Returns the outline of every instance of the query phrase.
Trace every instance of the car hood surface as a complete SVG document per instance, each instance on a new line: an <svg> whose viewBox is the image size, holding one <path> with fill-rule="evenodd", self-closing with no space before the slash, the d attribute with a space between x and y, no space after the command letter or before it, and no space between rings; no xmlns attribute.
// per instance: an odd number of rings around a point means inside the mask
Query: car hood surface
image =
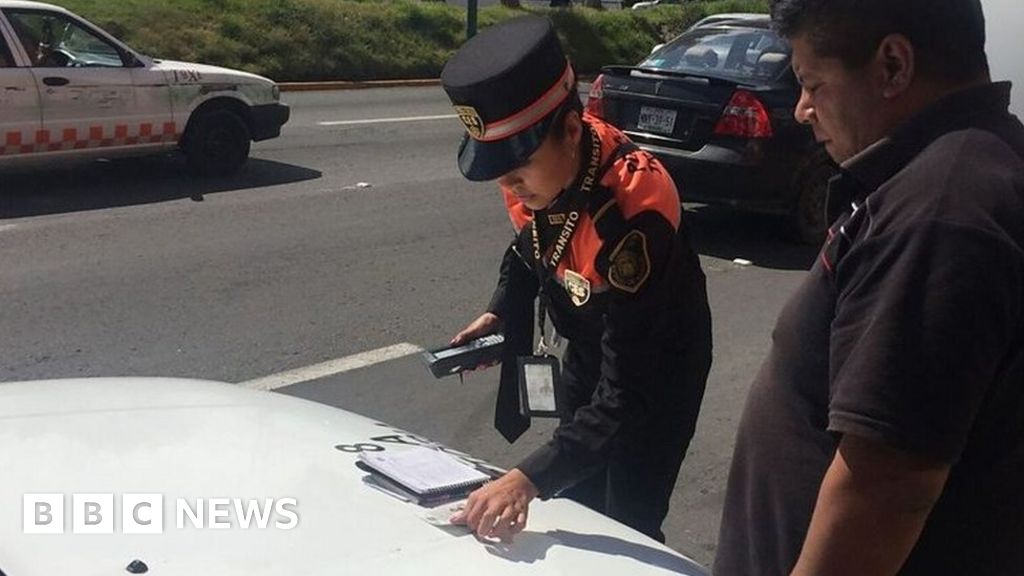
<svg viewBox="0 0 1024 576"><path fill-rule="evenodd" d="M197 83L201 84L226 82L233 83L256 84L273 84L272 80L258 75L238 70L203 64L166 60L154 60L151 70L168 73L173 77L177 78L176 83Z"/></svg>
<svg viewBox="0 0 1024 576"><path fill-rule="evenodd" d="M706 574L698 565L645 536L568 500L534 502L527 530L509 544L486 544L463 532L435 527L422 519L424 509L365 486L364 473L354 465L359 444L373 444L390 449L421 449L425 439L338 409L274 393L258 392L227 384L189 380L126 378L61 380L0 384L0 569L8 576L75 574L80 576L122 574L131 562L139 559L155 575L349 574L478 576L572 574L603 575ZM199 498L294 498L298 523L291 529L234 525L227 529L177 527L175 503L178 498L194 503ZM72 494L113 494L115 522L112 534L73 534ZM122 528L122 494L161 494L165 506L162 534L125 534ZM37 493L63 494L64 534L23 534L23 496Z"/></svg>

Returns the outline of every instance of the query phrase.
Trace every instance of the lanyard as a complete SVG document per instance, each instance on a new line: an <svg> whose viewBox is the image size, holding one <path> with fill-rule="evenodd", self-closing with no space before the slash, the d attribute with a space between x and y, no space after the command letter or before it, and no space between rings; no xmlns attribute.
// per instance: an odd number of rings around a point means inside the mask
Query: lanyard
<svg viewBox="0 0 1024 576"><path fill-rule="evenodd" d="M541 284L541 295L538 306L538 324L540 337L537 348L537 355L546 355L548 348L545 339L545 321L547 310L546 298L543 293L543 287L550 276L555 273L559 264L564 257L571 240L576 230L580 216L580 210L584 200L594 187L600 165L601 155L601 141L596 131L587 127L586 131L591 137L591 154L587 171L580 184L566 191L567 209L566 218L558 235L549 260L545 263L539 237L536 214L531 224L531 233L535 267Z"/></svg>

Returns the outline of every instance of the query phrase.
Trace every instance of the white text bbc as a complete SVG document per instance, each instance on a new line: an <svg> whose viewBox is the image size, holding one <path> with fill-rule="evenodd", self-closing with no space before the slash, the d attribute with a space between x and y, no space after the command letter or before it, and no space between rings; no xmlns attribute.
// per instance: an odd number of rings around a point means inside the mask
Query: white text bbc
<svg viewBox="0 0 1024 576"><path fill-rule="evenodd" d="M77 493L71 495L70 514L65 514L66 495L57 493L42 494L25 494L23 498L23 529L26 534L63 534L67 526L66 520L70 519L70 532L77 534L114 534L116 518L120 517L119 532L126 534L159 534L164 532L164 497L160 494L121 494L119 509L115 507L115 494ZM176 498L174 508L175 528L217 529L248 528L291 530L298 525L297 501L293 498L265 499L217 498L198 498L192 499Z"/></svg>

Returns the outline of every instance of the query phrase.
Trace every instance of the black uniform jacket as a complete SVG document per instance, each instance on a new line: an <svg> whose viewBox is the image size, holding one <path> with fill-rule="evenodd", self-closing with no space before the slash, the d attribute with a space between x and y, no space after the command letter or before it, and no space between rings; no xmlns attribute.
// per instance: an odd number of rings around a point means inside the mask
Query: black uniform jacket
<svg viewBox="0 0 1024 576"><path fill-rule="evenodd" d="M558 333L592 357L599 356L599 375L588 405L568 407L574 411L556 431L553 438L518 466L546 497L585 477L607 462L613 443L625 424L655 416L666 387L686 385L663 374L666 354L677 354L696 339L699 345L710 347L710 324L703 272L681 225L681 206L678 191L662 164L651 155L634 147L619 130L585 113L581 153L590 158L592 134L600 138L603 176L573 211L565 192L547 209L535 213L518 202L511 190L502 190L517 236L503 258L499 283L488 309L503 319L506 347L495 425L511 441L529 425L518 416L515 356L529 354L533 343L534 302L539 290ZM555 271L537 269L531 226L535 218L543 259L547 263L568 218L577 218L573 237Z"/></svg>

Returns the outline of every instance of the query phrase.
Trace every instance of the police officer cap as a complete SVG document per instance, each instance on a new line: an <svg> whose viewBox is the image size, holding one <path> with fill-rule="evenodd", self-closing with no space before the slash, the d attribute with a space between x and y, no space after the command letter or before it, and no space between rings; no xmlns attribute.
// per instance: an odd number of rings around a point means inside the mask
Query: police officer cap
<svg viewBox="0 0 1024 576"><path fill-rule="evenodd" d="M506 21L485 29L464 44L445 65L441 75L441 82L467 131L458 154L460 172L469 180L482 181L495 179L521 165L541 144L559 110L575 87L574 73L566 58L550 20L537 16L525 16Z"/></svg>

